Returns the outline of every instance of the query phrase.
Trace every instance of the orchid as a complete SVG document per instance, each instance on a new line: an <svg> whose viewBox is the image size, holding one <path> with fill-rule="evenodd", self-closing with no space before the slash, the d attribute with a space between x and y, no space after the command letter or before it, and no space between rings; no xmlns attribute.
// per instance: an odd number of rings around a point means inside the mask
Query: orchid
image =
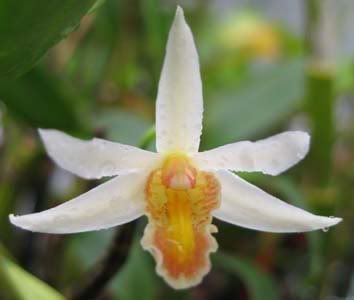
<svg viewBox="0 0 354 300"><path fill-rule="evenodd" d="M151 253L156 261L156 270L171 287L178 289L197 285L210 270L210 254L216 251L218 246L212 234L218 231L212 223L212 217L236 225L257 230L272 232L302 232L327 228L341 222L340 218L317 216L281 201L247 182L232 172L242 171L278 175L300 161L308 153L310 137L307 133L299 131L284 132L256 142L244 141L226 145L210 150L198 152L202 127L203 99L198 57L191 31L185 21L182 9L178 7L169 35L164 63L158 89L156 108L156 153L130 146L100 139L86 141L75 138L57 130L43 129L39 132L48 153L59 166L79 176L89 179L116 176L108 181L68 202L42 212L19 216L10 215L10 221L21 228L37 232L64 234L104 229L123 224L145 215L149 218L141 243L143 248Z"/></svg>

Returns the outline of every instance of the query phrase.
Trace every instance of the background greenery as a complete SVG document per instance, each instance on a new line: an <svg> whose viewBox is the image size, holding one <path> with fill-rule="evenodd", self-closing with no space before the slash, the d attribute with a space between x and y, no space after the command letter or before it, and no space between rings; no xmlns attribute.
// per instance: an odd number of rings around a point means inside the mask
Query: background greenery
<svg viewBox="0 0 354 300"><path fill-rule="evenodd" d="M354 25L347 22L354 11L354 4L347 0L331 1L233 1L184 1L185 15L194 33L200 55L205 101L204 129L201 148L207 149L241 139L259 139L287 129L302 129L312 132L311 153L301 164L277 178L258 174L243 174L247 179L287 201L315 213L342 217L345 221L326 232L321 231L303 234L275 234L258 232L232 226L215 220L220 232L217 236L221 251L212 256L213 269L200 286L180 293L172 290L154 273L154 263L149 255L142 251L139 244L143 224L139 224L128 261L115 277L101 299L263 299L352 299L354 295L354 203L353 199L354 181L354 59L349 37L340 39ZM140 0L35 0L0 0L0 299L41 300L62 299L105 251L114 230L63 236L32 233L15 228L8 223L8 214L40 211L65 201L95 186L98 182L84 181L56 167L45 154L36 131L37 127L56 128L82 138L97 136L134 145L138 144L154 122L154 103L167 35L176 7L176 1ZM154 148L154 140L149 147Z"/></svg>

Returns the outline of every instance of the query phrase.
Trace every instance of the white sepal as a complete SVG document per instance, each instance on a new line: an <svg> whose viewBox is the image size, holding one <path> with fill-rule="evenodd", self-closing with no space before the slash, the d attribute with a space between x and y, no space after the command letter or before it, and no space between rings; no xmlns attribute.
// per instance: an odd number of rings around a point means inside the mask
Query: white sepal
<svg viewBox="0 0 354 300"><path fill-rule="evenodd" d="M248 141L242 141L222 146L211 150L198 153L193 156L194 162L202 169L214 170L227 169L235 171L256 172L262 172L271 175L277 175L294 165L304 158L308 151L309 147L310 137L306 132L296 131L290 131L278 134L265 139L254 142Z"/></svg>
<svg viewBox="0 0 354 300"><path fill-rule="evenodd" d="M10 215L10 221L15 225L24 229L36 232L55 233L59 234L81 232L104 229L126 223L140 217L144 211L144 185L147 175L144 171L139 173L131 173L114 178L68 202L42 212L19 216Z"/></svg>
<svg viewBox="0 0 354 300"><path fill-rule="evenodd" d="M256 230L272 232L303 232L327 228L335 225L342 220L339 218L318 216L296 207L288 204L268 194L260 189L228 171L220 170L215 173L221 184L221 207L212 213L216 218L232 224Z"/></svg>
<svg viewBox="0 0 354 300"><path fill-rule="evenodd" d="M100 178L106 176L113 176L139 170L146 169L156 164L159 160L160 156L155 153L147 151L131 146L95 138L91 140L81 140L56 130L48 130L40 129L39 132L49 156L61 167L77 175L87 179Z"/></svg>

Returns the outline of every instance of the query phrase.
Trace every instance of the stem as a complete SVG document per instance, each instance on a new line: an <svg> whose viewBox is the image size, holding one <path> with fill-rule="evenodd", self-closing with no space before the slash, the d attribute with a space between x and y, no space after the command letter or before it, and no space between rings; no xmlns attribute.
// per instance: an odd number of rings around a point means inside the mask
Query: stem
<svg viewBox="0 0 354 300"><path fill-rule="evenodd" d="M334 124L334 117L333 115L335 99L334 84L334 76L332 72L313 68L308 68L306 82L306 96L307 100L306 107L310 119L312 132L312 144L308 159L310 170L311 181L320 187L326 187L331 178L332 158L332 150L335 139Z"/></svg>
<svg viewBox="0 0 354 300"><path fill-rule="evenodd" d="M70 300L81 300L94 299L98 297L110 281L118 271L126 262L132 242L136 225L136 220L123 226L118 230L116 232L109 248L105 256L100 259L93 268L92 272L88 273L84 282L77 287L71 294Z"/></svg>
<svg viewBox="0 0 354 300"><path fill-rule="evenodd" d="M335 7L327 7L332 3L327 0L307 0L307 22L306 31L309 62L306 72L306 83L305 87L306 99L306 103L305 108L309 117L312 134L311 149L307 159L308 165L308 171L306 175L307 182L311 184L308 196L313 198L317 197L320 201L317 201L317 207L328 212L334 209L321 201L326 195L324 191L330 186L332 174L332 151L335 140L334 107L336 98L335 89L335 50L333 40L335 29L334 17ZM315 287L313 297L319 299L323 296L323 289L325 288L326 266L322 263L326 261L326 246L329 240L329 236L320 235L313 232L308 235L309 239L309 245L311 252L311 263L308 283Z"/></svg>
<svg viewBox="0 0 354 300"><path fill-rule="evenodd" d="M309 61L306 72L306 108L310 121L312 132L311 150L308 159L312 181L322 187L327 185L331 177L332 151L334 140L334 121L333 116L335 97L334 83L335 67L334 61L335 53L330 33L335 32L333 9L330 13L328 10L330 2L317 0L306 0L307 7L306 32Z"/></svg>
<svg viewBox="0 0 354 300"><path fill-rule="evenodd" d="M142 149L147 149L149 146L151 142L155 137L156 133L155 130L155 126L152 127L146 131L145 135L142 138L139 147Z"/></svg>

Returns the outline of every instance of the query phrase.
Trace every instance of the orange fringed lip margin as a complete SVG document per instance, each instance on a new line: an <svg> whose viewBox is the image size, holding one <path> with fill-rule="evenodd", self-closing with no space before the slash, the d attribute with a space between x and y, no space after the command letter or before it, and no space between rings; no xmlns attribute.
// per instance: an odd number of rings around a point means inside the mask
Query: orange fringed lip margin
<svg viewBox="0 0 354 300"><path fill-rule="evenodd" d="M180 155L172 155L166 159L162 167L154 171L150 175L145 188L146 203L146 212L149 222L145 230L142 245L144 249L149 251L157 261L157 271L173 288L186 288L198 284L210 269L210 263L209 254L217 250L217 244L212 234L218 230L212 223L211 211L219 207L220 199L220 185L216 178L210 173L197 170L190 162L187 157Z"/></svg>

